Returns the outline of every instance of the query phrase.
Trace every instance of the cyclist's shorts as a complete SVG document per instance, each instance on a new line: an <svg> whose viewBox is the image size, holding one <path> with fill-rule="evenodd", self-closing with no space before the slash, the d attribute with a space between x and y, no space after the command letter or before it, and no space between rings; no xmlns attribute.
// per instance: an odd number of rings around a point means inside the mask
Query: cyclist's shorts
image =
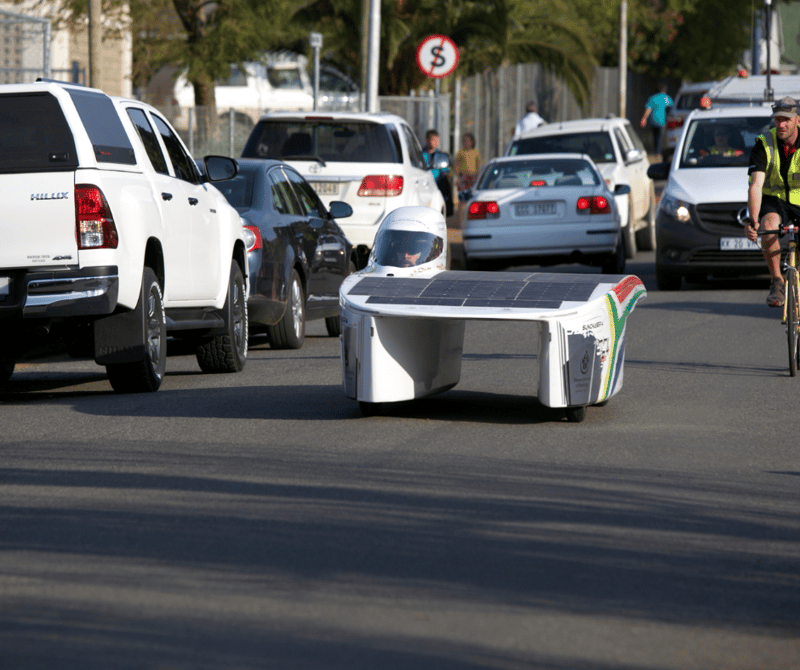
<svg viewBox="0 0 800 670"><path fill-rule="evenodd" d="M759 221L762 221L765 215L769 213L777 213L781 218L781 223L785 223L789 222L789 218L788 214L790 210L799 221L800 219L800 206L793 205L773 195L763 195L762 198L761 208L759 214Z"/></svg>

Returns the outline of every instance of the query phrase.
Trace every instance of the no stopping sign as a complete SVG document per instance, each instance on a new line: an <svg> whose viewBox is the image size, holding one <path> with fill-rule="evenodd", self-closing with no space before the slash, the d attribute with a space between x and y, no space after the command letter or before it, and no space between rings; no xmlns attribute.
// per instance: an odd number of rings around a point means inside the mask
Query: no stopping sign
<svg viewBox="0 0 800 670"><path fill-rule="evenodd" d="M433 78L442 78L452 73L457 66L459 57L458 50L454 42L448 37L441 35L433 35L424 39L418 47L416 54L416 61L419 68L426 75Z"/></svg>

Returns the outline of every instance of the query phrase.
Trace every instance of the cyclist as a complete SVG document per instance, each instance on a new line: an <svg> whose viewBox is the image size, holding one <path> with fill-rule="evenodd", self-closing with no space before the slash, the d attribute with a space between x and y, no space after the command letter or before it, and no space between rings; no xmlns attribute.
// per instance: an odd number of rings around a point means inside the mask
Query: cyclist
<svg viewBox="0 0 800 670"><path fill-rule="evenodd" d="M757 231L762 224L766 230L777 230L780 224L787 221L787 215L790 210L800 215L800 150L800 140L798 108L797 101L787 96L772 106L775 128L757 137L751 153L749 171L748 206L751 222L745 230L747 238L754 242L758 240ZM784 283L780 267L780 243L777 235L763 235L761 246L771 278L771 287L766 301L768 306L779 307L784 304Z"/></svg>

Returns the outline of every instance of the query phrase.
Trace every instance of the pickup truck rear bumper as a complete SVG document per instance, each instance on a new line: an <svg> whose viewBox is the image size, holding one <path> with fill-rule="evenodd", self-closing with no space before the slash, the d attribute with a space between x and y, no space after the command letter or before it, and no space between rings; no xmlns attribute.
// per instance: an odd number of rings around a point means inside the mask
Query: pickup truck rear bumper
<svg viewBox="0 0 800 670"><path fill-rule="evenodd" d="M0 319L13 317L34 318L66 318L76 316L104 315L112 313L117 305L119 288L118 266L103 266L71 271L42 271L38 272L0 271L0 279L9 279L0 285Z"/></svg>

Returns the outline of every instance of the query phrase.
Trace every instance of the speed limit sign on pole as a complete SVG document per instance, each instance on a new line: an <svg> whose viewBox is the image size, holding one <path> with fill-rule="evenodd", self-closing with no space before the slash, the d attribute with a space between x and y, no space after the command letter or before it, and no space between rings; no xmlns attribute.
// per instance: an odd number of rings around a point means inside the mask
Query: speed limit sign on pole
<svg viewBox="0 0 800 670"><path fill-rule="evenodd" d="M416 61L419 68L427 77L441 78L453 73L458 63L459 57L457 45L448 37L441 35L431 35L423 40L418 47L416 54Z"/></svg>

